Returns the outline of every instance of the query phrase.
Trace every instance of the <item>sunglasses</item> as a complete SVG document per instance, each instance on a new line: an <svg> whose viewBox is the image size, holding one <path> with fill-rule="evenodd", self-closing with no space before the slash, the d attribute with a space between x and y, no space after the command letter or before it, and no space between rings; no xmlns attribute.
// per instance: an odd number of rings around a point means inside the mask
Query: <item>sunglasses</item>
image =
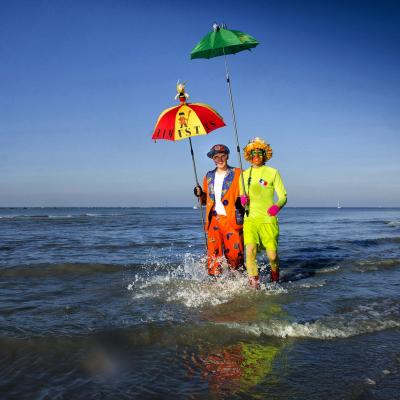
<svg viewBox="0 0 400 400"><path fill-rule="evenodd" d="M264 156L265 152L262 150L252 150L250 153L252 157L257 156Z"/></svg>

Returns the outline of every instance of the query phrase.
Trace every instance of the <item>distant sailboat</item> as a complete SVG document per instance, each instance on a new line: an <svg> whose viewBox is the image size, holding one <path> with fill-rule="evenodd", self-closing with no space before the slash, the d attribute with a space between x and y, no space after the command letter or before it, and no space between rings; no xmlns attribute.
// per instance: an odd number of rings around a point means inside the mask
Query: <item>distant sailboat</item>
<svg viewBox="0 0 400 400"><path fill-rule="evenodd" d="M340 209L341 208L340 203L338 200L337 204L337 208Z"/></svg>

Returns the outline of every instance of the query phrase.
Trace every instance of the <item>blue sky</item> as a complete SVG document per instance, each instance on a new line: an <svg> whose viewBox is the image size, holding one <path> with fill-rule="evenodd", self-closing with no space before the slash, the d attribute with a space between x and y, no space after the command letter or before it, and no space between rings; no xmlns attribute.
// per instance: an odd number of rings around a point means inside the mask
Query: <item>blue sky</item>
<svg viewBox="0 0 400 400"><path fill-rule="evenodd" d="M224 117L227 127L193 140L198 172L202 177L213 165L205 154L214 143L224 143L234 149L232 122L222 58L190 61L190 51L203 36L209 32L214 21L227 23L228 28L241 30L255 36L262 43L253 51L230 56L228 60L232 81L241 147L253 136L261 136L273 146L274 155L269 163L280 170L288 192L289 206L335 206L339 199L344 206L400 206L400 30L400 3L396 1L263 1L144 2L111 0L54 1L0 1L0 206L189 206L194 204L192 192L194 181L188 141L152 143L152 131L159 113L165 108L175 105L175 84L178 79L186 80L191 102L207 102ZM236 155L232 153L231 164L237 165Z"/></svg>

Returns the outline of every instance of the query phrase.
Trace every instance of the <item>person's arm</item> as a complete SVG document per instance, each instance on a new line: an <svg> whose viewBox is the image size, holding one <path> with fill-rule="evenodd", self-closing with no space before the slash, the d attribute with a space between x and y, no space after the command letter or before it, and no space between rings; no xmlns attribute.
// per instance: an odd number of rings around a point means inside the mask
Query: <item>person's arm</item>
<svg viewBox="0 0 400 400"><path fill-rule="evenodd" d="M275 190L277 194L278 198L277 202L275 204L281 209L286 205L287 201L287 193L280 175L279 171L277 171L274 182L275 184Z"/></svg>
<svg viewBox="0 0 400 400"><path fill-rule="evenodd" d="M207 177L205 176L204 175L203 182L203 192L201 197L201 201L202 205L205 205L207 201L208 185L207 181Z"/></svg>
<svg viewBox="0 0 400 400"><path fill-rule="evenodd" d="M239 195L240 203L244 209L249 202L249 199L248 194L245 193L245 189L243 187L244 175L244 171L241 171L241 175L239 181ZM242 178L243 175L243 180Z"/></svg>
<svg viewBox="0 0 400 400"><path fill-rule="evenodd" d="M278 199L268 210L268 214L271 216L276 216L281 209L286 205L287 201L287 193L282 180L280 176L279 171L277 171L275 177L274 181L275 191L277 193Z"/></svg>

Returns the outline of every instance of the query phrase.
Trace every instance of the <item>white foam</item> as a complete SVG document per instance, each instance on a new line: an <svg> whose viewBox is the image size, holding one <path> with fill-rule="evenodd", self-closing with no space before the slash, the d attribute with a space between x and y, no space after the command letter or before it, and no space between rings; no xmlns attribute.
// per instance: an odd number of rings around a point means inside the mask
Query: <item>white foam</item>
<svg viewBox="0 0 400 400"><path fill-rule="evenodd" d="M379 260L362 260L357 262L356 265L356 270L363 273L365 272L369 272L376 271L380 269L384 269L396 267L400 265L400 259L383 259Z"/></svg>
<svg viewBox="0 0 400 400"><path fill-rule="evenodd" d="M263 284L261 284L261 289L265 289L266 292L264 292L265 294L270 295L275 295L284 294L288 293L288 289L285 287L275 282L271 283L267 282L269 283Z"/></svg>
<svg viewBox="0 0 400 400"><path fill-rule="evenodd" d="M328 267L320 269L315 271L317 274L330 273L334 272L340 269L342 267L339 265L335 265L337 266Z"/></svg>
<svg viewBox="0 0 400 400"><path fill-rule="evenodd" d="M336 314L314 322L309 322L301 323L278 319L272 319L266 322L262 321L258 321L253 323L222 323L226 326L243 331L248 334L252 334L258 336L263 335L274 336L282 338L293 337L302 337L320 339L346 338L363 334L400 327L400 307L398 303L388 303L387 301L386 305L381 303L372 303L368 305L359 305L349 312Z"/></svg>
<svg viewBox="0 0 400 400"><path fill-rule="evenodd" d="M326 280L321 280L319 281L300 282L290 282L290 285L296 288L317 288L325 286L327 282Z"/></svg>
<svg viewBox="0 0 400 400"><path fill-rule="evenodd" d="M206 263L206 256L199 259L187 252L184 256L183 264L178 267L174 273L174 277L178 277L183 274L187 279L191 280L200 281L204 281L208 279L208 275L205 267Z"/></svg>
<svg viewBox="0 0 400 400"><path fill-rule="evenodd" d="M199 258L186 253L183 263L173 270L166 273L164 268L163 274L149 277L144 277L137 274L129 285L127 285L127 289L132 292L132 298L138 299L143 298L159 298L168 302L178 302L189 308L196 308L210 305L215 306L221 304L226 303L239 296L259 295L280 295L288 292L287 288L277 284L261 284L261 291L255 291L248 286L247 274L237 273L229 273L225 264L225 273L215 281L210 279L205 268L206 262L205 258Z"/></svg>
<svg viewBox="0 0 400 400"><path fill-rule="evenodd" d="M330 327L325 325L323 321L319 321L314 323L292 323L281 321L271 321L267 323L242 324L236 323L229 323L224 325L234 329L238 329L248 333L260 336L261 334L283 338L292 337L302 337L320 339L346 338L358 335L400 327L400 323L397 321L383 321L378 324L372 324L369 326L360 327L343 324L338 324L338 327Z"/></svg>
<svg viewBox="0 0 400 400"><path fill-rule="evenodd" d="M389 226L398 227L400 226L400 221L389 221L391 222L387 222L387 223Z"/></svg>
<svg viewBox="0 0 400 400"><path fill-rule="evenodd" d="M247 278L236 277L238 278L222 280L216 282L192 283L178 287L178 290L172 290L166 300L170 302L179 302L189 308L195 308L207 305L211 305L215 306L220 304L225 303L249 290L247 287Z"/></svg>

